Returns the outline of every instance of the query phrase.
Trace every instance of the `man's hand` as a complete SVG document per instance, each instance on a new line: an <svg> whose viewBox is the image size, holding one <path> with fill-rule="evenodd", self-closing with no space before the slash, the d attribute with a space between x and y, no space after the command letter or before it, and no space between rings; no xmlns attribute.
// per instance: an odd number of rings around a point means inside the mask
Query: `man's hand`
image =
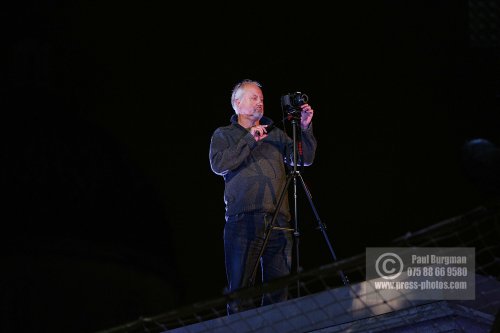
<svg viewBox="0 0 500 333"><path fill-rule="evenodd" d="M256 125L250 128L250 132L256 141L258 141L263 140L266 136L267 138L267 128L266 130L267 125Z"/></svg>
<svg viewBox="0 0 500 333"><path fill-rule="evenodd" d="M301 106L302 111L301 112L301 126L304 130L308 128L312 120L314 111L310 105L306 103Z"/></svg>

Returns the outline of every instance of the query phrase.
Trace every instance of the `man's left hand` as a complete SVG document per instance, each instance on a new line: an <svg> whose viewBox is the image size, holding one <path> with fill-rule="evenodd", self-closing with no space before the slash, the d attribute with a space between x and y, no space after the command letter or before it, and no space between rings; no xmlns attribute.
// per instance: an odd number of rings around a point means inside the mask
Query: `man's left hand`
<svg viewBox="0 0 500 333"><path fill-rule="evenodd" d="M314 111L310 105L306 103L301 106L302 111L301 112L301 126L304 130L308 128L312 120Z"/></svg>

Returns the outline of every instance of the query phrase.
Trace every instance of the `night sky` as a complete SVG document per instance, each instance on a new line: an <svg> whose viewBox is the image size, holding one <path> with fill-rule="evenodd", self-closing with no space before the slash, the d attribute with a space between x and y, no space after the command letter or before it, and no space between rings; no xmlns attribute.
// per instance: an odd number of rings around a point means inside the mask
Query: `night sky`
<svg viewBox="0 0 500 333"><path fill-rule="evenodd" d="M267 116L279 122L283 116L280 106L280 95L298 91L307 94L315 113L313 123L318 145L315 164L300 171L338 258L346 258L364 252L367 246L390 246L392 239L470 210L491 198L464 163L464 143L477 137L499 144L500 74L498 25L488 25L499 13L470 1L447 1L386 2L303 4L217 3L171 5L166 2L86 1L9 4L1 11L2 43L1 142L2 216L2 305L8 309L0 314L0 326L4 331L57 332L91 332L222 295L225 285L222 236L224 222L223 179L210 170L208 155L210 138L216 127L227 125L232 114L230 96L233 85L245 77L262 82ZM298 189L301 265L308 270L333 261L300 183ZM290 130L290 122L279 125Z"/></svg>

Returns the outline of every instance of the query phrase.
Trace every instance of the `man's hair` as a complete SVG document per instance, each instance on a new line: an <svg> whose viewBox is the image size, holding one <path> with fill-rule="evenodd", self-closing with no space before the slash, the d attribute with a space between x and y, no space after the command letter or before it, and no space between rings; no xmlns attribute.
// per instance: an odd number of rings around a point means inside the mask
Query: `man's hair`
<svg viewBox="0 0 500 333"><path fill-rule="evenodd" d="M244 79L236 84L233 88L231 98L231 104L233 108L233 110L237 113L236 107L235 103L237 99L241 98L241 96L243 93L243 88L244 86L249 84L253 84L259 87L260 88L262 88L262 85L257 81L249 79Z"/></svg>

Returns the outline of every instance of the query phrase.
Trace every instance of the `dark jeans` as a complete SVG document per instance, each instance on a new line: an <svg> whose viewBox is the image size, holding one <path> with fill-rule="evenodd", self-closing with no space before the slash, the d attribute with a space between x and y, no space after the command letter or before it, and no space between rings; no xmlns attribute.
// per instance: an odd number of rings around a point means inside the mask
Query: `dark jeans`
<svg viewBox="0 0 500 333"><path fill-rule="evenodd" d="M249 286L249 281L265 239L266 228L271 222L273 214L257 213L251 214L240 214L228 217L224 229L224 245L226 270L229 292ZM291 231L272 229L263 254L260 259L261 281L265 283L279 277L290 274L291 270L293 236ZM288 296L288 288L283 288L262 297L260 305L265 305L286 300ZM250 301L236 300L227 304L228 315L254 306ZM290 223L279 215L272 226L290 228Z"/></svg>

